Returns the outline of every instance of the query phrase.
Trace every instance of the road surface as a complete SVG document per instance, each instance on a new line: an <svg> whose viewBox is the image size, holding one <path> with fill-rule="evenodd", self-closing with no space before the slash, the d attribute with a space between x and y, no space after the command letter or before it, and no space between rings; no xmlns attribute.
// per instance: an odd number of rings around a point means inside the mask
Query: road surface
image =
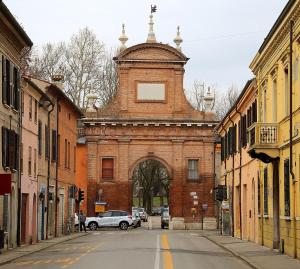
<svg viewBox="0 0 300 269"><path fill-rule="evenodd" d="M124 232L118 229L101 230L93 232L89 232L88 235L52 247L16 260L12 263L0 266L0 269L61 269L65 268L70 269L114 269L118 268L127 269L133 269L137 268L148 269L208 269L212 268L233 269L243 269L250 268L244 262L223 249L192 231L148 230L143 228L125 230Z"/></svg>

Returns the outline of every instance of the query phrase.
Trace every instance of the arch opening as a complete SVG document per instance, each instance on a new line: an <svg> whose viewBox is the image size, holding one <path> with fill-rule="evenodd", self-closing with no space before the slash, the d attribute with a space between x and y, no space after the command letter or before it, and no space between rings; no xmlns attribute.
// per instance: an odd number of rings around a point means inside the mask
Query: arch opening
<svg viewBox="0 0 300 269"><path fill-rule="evenodd" d="M162 207L168 207L169 205L170 174L166 166L162 162L158 160L153 158L149 158L138 163L134 168L132 175L132 207L144 207L147 213L153 215L160 215Z"/></svg>

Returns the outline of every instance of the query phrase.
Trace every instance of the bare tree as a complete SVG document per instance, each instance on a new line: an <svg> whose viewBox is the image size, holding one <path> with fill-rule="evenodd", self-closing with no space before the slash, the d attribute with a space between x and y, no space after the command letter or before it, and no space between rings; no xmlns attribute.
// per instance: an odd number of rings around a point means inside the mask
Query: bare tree
<svg viewBox="0 0 300 269"><path fill-rule="evenodd" d="M111 50L108 52L106 52L105 56L102 63L102 71L100 74L100 87L98 92L97 93L99 97L100 101L100 104L102 107L112 102L117 92L118 84L117 64L113 61L113 57L116 53L116 51Z"/></svg>
<svg viewBox="0 0 300 269"><path fill-rule="evenodd" d="M216 108L217 118L220 120L222 120L231 107L234 105L239 95L240 91L236 85L232 84L225 93L218 98L217 97L216 104Z"/></svg>
<svg viewBox="0 0 300 269"><path fill-rule="evenodd" d="M114 97L117 90L118 83L117 78L116 66L113 60L113 51L106 52L103 43L99 41L94 33L89 28L84 28L72 36L68 42L63 42L56 44L48 43L42 47L40 52L31 53L31 60L29 64L28 72L33 75L47 80L51 80L51 76L59 74L64 75L65 92L76 105L83 109L87 108L87 100L89 95L96 95L99 99L99 104L103 106L109 103Z"/></svg>

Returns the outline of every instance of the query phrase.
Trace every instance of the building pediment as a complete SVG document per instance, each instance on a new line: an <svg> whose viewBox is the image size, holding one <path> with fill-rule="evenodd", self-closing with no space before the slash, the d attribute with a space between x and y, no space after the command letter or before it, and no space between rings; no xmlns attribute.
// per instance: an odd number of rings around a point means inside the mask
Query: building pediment
<svg viewBox="0 0 300 269"><path fill-rule="evenodd" d="M115 61L119 62L134 61L139 61L144 62L142 61L150 62L148 61L161 62L178 62L185 63L189 60L185 55L176 49L168 45L159 43L143 43L128 48L123 51L116 57L115 56Z"/></svg>

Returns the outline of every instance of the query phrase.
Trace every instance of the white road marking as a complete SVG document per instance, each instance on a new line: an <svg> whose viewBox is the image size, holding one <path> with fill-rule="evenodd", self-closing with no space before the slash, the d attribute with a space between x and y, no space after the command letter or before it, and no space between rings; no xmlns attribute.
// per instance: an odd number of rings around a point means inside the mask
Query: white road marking
<svg viewBox="0 0 300 269"><path fill-rule="evenodd" d="M94 232L93 235L99 235L101 233L97 232Z"/></svg>
<svg viewBox="0 0 300 269"><path fill-rule="evenodd" d="M160 235L157 235L157 240L156 253L155 258L154 269L159 269L160 263Z"/></svg>

